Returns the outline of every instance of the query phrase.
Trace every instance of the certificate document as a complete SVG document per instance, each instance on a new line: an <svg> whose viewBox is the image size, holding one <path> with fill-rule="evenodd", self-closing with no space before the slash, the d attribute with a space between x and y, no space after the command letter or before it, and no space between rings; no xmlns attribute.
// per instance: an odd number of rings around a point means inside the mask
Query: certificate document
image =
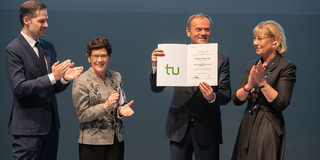
<svg viewBox="0 0 320 160"><path fill-rule="evenodd" d="M218 43L208 43L206 44L158 44L158 48L163 50L166 56L158 56L157 63L157 86L199 86L199 82L206 82L213 87L218 85Z"/></svg>

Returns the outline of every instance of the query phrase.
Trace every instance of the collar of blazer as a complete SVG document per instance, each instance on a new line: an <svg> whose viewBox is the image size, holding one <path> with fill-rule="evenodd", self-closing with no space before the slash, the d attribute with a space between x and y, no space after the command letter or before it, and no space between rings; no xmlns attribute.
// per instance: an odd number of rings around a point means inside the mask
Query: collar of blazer
<svg viewBox="0 0 320 160"><path fill-rule="evenodd" d="M282 57L283 56L277 53L270 61L265 69L264 74L264 78L267 78L270 73L278 66L279 62ZM263 61L262 57L258 59L255 64L257 64L260 59L263 63Z"/></svg>
<svg viewBox="0 0 320 160"><path fill-rule="evenodd" d="M27 41L23 36L21 33L18 38L18 40L19 40L26 51L30 56L36 65L40 68L41 68L41 67L39 58L33 49ZM42 70L42 68L41 71L43 74L47 74L47 72Z"/></svg>

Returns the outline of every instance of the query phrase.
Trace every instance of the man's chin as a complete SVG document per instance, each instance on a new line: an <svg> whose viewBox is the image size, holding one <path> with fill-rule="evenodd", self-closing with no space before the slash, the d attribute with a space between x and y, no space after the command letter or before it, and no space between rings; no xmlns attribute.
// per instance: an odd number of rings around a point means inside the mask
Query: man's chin
<svg viewBox="0 0 320 160"><path fill-rule="evenodd" d="M198 41L198 44L205 44L209 42L205 40L200 40L202 41Z"/></svg>
<svg viewBox="0 0 320 160"><path fill-rule="evenodd" d="M39 37L45 37L45 32L41 33L40 32Z"/></svg>
<svg viewBox="0 0 320 160"><path fill-rule="evenodd" d="M197 39L198 44L203 44L208 43L208 39Z"/></svg>

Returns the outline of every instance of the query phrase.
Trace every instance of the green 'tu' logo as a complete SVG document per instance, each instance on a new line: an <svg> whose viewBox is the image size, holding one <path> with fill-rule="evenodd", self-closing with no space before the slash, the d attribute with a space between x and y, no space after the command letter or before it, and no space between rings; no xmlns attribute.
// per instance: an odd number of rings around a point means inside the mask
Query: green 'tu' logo
<svg viewBox="0 0 320 160"><path fill-rule="evenodd" d="M165 68L166 70L167 75L170 75L169 70L170 69L171 69L171 73L174 75L178 75L179 73L179 67L177 67L177 73L174 72L174 67L170 67L169 68L168 63Z"/></svg>

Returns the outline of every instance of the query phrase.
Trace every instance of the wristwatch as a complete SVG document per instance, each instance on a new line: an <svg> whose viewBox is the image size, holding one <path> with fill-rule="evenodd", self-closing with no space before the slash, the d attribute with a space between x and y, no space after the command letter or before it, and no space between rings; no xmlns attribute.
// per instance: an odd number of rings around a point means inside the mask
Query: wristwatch
<svg viewBox="0 0 320 160"><path fill-rule="evenodd" d="M268 86L268 83L266 81L263 85L258 87L260 89L264 88Z"/></svg>

